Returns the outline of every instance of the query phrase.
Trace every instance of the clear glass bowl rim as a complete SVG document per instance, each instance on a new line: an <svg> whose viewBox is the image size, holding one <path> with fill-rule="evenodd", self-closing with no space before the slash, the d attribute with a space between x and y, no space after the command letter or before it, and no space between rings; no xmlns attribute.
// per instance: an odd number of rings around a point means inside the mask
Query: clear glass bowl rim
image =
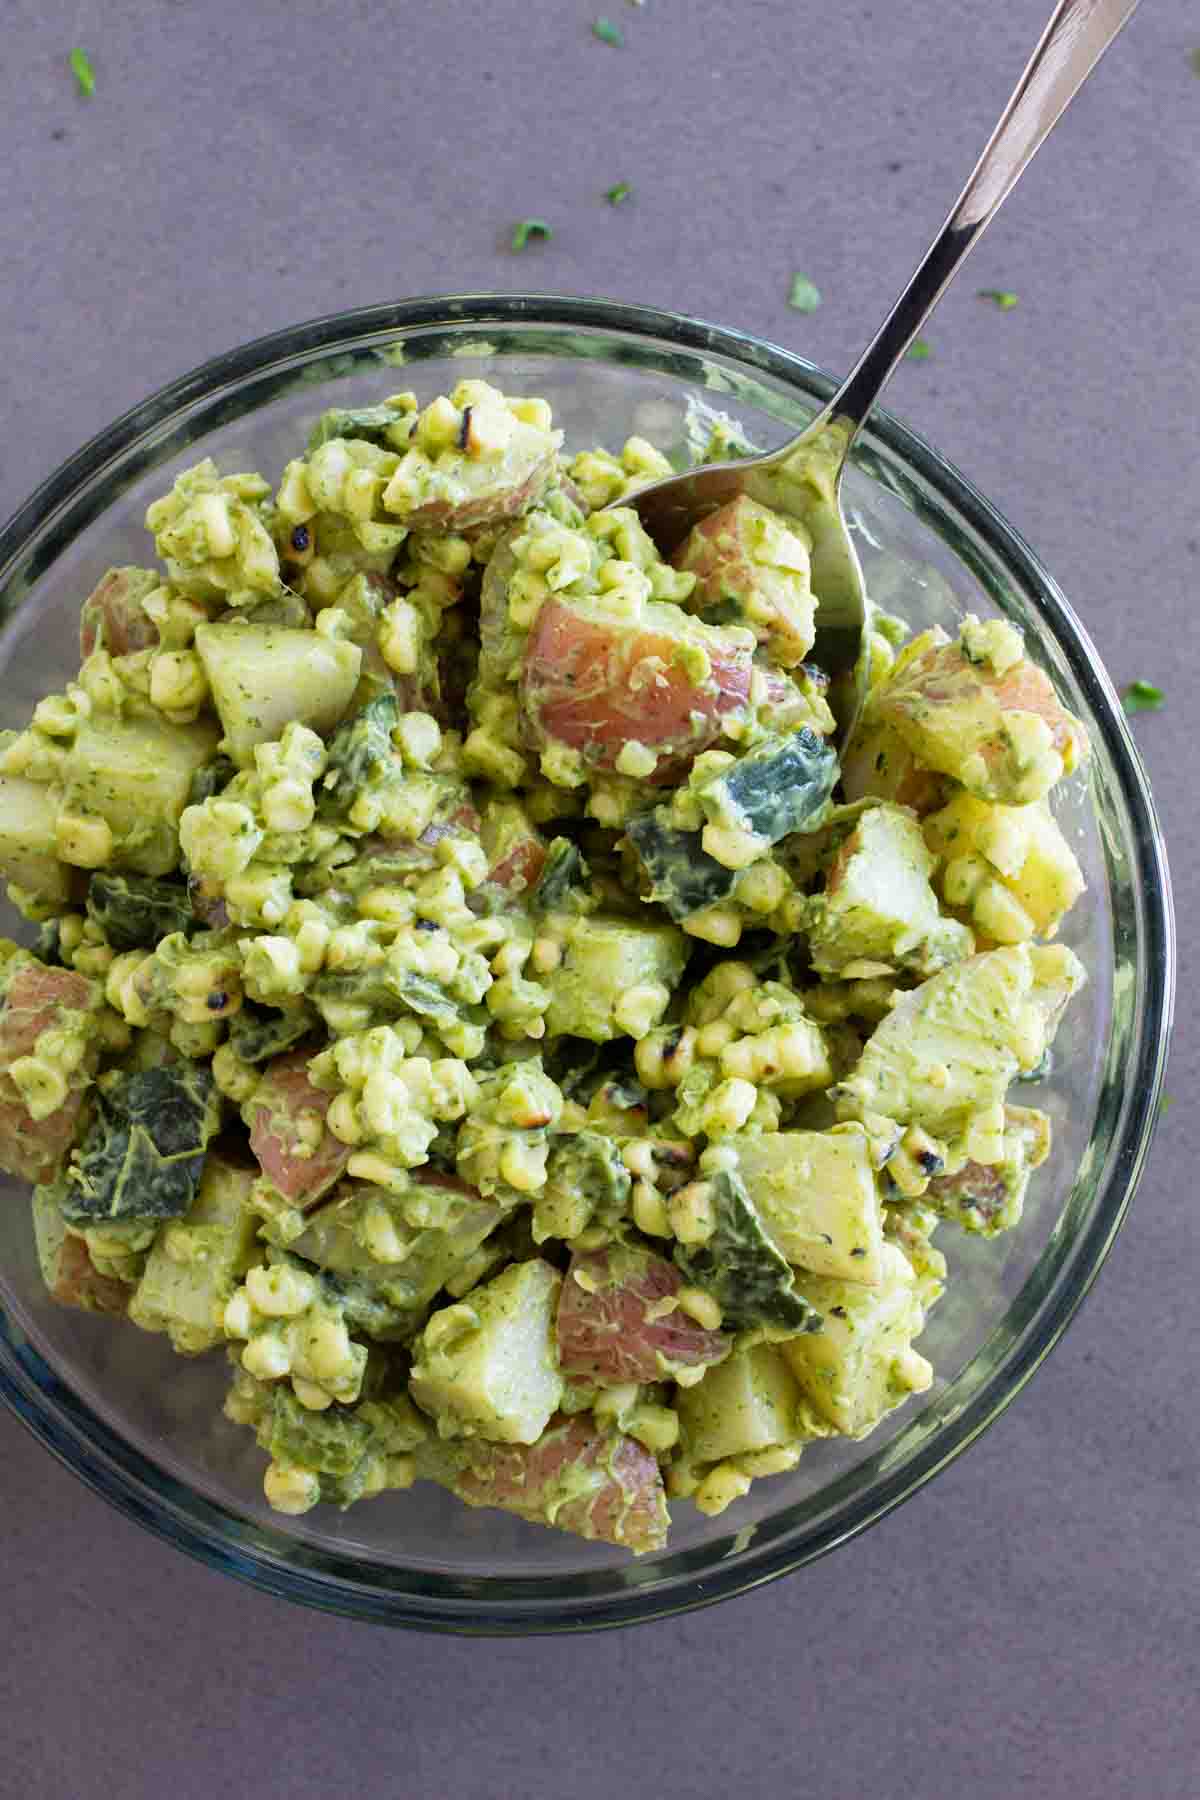
<svg viewBox="0 0 1200 1800"><path fill-rule="evenodd" d="M962 1410L868 1496L852 1499L836 1517L749 1560L696 1552L692 1569L648 1590L624 1586L613 1572L580 1583L577 1578L467 1580L370 1566L267 1533L178 1483L123 1440L58 1378L0 1309L0 1397L54 1456L116 1509L195 1559L279 1597L372 1623L473 1635L519 1635L599 1629L670 1616L740 1594L814 1561L886 1515L962 1452L1007 1407L1058 1340L1101 1268L1133 1197L1157 1119L1174 1002L1174 923L1165 850L1146 776L1109 680L1078 618L1035 553L974 486L918 435L885 410L877 409L869 433L912 470L984 541L1032 596L1090 702L1117 777L1138 861L1131 877L1142 886L1143 1007L1129 1086L1134 1095L1108 1185L1074 1250L1069 1280ZM765 340L691 317L620 301L544 294L478 293L418 297L327 315L262 336L202 364L132 408L67 459L0 528L0 596L29 539L51 525L46 568L63 546L52 522L116 460L175 416L280 364L316 356L373 334L442 326L533 325L633 335L670 347L723 356L825 401L837 383L809 361Z"/></svg>

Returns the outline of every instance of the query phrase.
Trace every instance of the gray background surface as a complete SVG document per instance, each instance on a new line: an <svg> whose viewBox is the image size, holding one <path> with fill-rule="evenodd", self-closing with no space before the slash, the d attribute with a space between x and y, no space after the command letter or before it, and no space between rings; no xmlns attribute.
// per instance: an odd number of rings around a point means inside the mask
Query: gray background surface
<svg viewBox="0 0 1200 1800"><path fill-rule="evenodd" d="M371 1796L755 1796L1183 1797L1200 1793L1197 1314L1195 927L1198 506L1200 84L1189 63L1200 36L1195 0L1148 0L935 317L932 360L901 367L888 402L967 472L1041 551L1084 616L1118 683L1142 675L1167 687L1168 709L1136 723L1169 838L1180 915L1182 1003L1164 1119L1131 1222L1071 1333L1009 1413L954 1467L852 1547L765 1591L678 1621L578 1641L464 1642L398 1635L306 1614L220 1579L169 1551L86 1493L6 1415L0 1417L0 1794L48 1800L354 1792ZM5 0L1 78L0 511L6 512L79 443L149 391L215 352L292 321L352 304L465 287L599 293L660 304L749 328L844 370L938 223L1042 24L1049 0L646 0L603 0L627 37L618 51L589 35L598 0L413 0L405 7L327 0ZM555 224L554 241L511 254L511 221L532 213ZM806 319L785 304L793 269L817 280L826 304ZM65 64L72 43L90 48L97 93L80 100ZM1008 315L974 297L988 285L1020 293ZM600 198L620 178L638 191L619 209Z"/></svg>

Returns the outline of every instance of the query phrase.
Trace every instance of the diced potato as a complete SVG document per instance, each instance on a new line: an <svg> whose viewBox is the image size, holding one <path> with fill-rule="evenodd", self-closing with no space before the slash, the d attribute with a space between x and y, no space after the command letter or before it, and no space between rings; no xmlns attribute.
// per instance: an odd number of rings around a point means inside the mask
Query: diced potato
<svg viewBox="0 0 1200 1800"><path fill-rule="evenodd" d="M736 1149L739 1173L769 1235L790 1263L818 1274L839 1277L858 1284L873 1285L880 1280L882 1245L882 1212L866 1133L837 1130L772 1132L760 1136L725 1140L723 1147Z"/></svg>
<svg viewBox="0 0 1200 1800"><path fill-rule="evenodd" d="M813 645L815 602L811 587L810 544L806 528L796 520L786 520L743 494L696 525L671 559L674 567L697 575L697 584L686 603L688 611L712 624L738 623L748 626L778 665L789 668L801 663Z"/></svg>
<svg viewBox="0 0 1200 1800"><path fill-rule="evenodd" d="M274 1060L246 1105L252 1149L269 1181L299 1210L310 1206L340 1178L352 1153L352 1147L339 1141L324 1124L335 1095L314 1086L306 1074L313 1052L300 1050ZM310 1124L318 1129L315 1146L308 1130Z"/></svg>
<svg viewBox="0 0 1200 1800"><path fill-rule="evenodd" d="M824 1317L823 1331L791 1339L779 1347L794 1375L819 1412L841 1432L853 1437L862 1437L912 1393L925 1391L932 1383L932 1366L911 1347L923 1327L924 1317L912 1268L898 1246L886 1242L882 1248L879 1286L871 1290L848 1282L803 1276L798 1284Z"/></svg>
<svg viewBox="0 0 1200 1800"><path fill-rule="evenodd" d="M230 756L242 767L251 766L255 746L279 738L286 724L295 720L327 736L340 721L356 692L363 651L350 641L330 638L309 630L269 625L227 624L200 626L196 633L196 648L203 663Z"/></svg>
<svg viewBox="0 0 1200 1800"><path fill-rule="evenodd" d="M158 627L142 607L143 600L164 582L158 571L125 566L109 569L83 604L80 621L80 656L85 661L99 646L115 657L151 648L159 639Z"/></svg>
<svg viewBox="0 0 1200 1800"><path fill-rule="evenodd" d="M968 1159L958 1171L931 1179L925 1197L925 1204L971 1231L988 1238L1015 1226L1020 1220L1031 1174L1049 1155L1052 1125L1047 1115L1035 1109L1006 1107L1000 1161L987 1164Z"/></svg>
<svg viewBox="0 0 1200 1800"><path fill-rule="evenodd" d="M796 1379L777 1345L760 1344L738 1350L727 1360L708 1370L696 1386L679 1389L675 1401L689 1460L698 1463L714 1462L788 1443L798 1435L797 1411L802 1397Z"/></svg>
<svg viewBox="0 0 1200 1800"><path fill-rule="evenodd" d="M409 1389L418 1405L437 1419L442 1436L477 1435L494 1442L533 1444L540 1437L563 1396L563 1381L557 1363L553 1324L562 1281L557 1271L539 1258L513 1265L455 1305L433 1314L415 1346Z"/></svg>
<svg viewBox="0 0 1200 1800"><path fill-rule="evenodd" d="M662 1310L685 1284L682 1274L666 1259L631 1246L615 1246L574 1255L564 1283L556 1317L560 1366L565 1374L603 1386L657 1382L679 1367L690 1368L721 1361L729 1352L730 1338L718 1331L705 1329L674 1305Z"/></svg>
<svg viewBox="0 0 1200 1800"><path fill-rule="evenodd" d="M602 600L578 606L551 599L542 605L527 643L521 680L522 715L530 738L539 748L554 742L580 752L590 769L614 771L622 751L633 741L658 758L658 766L646 779L654 783L677 780L696 754L718 739L725 719L745 711L750 693L752 639L749 634L704 626L670 604L647 602L636 620L605 611Z"/></svg>
<svg viewBox="0 0 1200 1800"><path fill-rule="evenodd" d="M553 996L545 1017L548 1034L567 1033L602 1043L628 1032L619 1021L623 1006L634 989L661 989L656 1017L647 1017L644 1030L649 1030L664 1015L671 992L682 976L690 947L684 935L674 927L593 916L572 921L564 937L561 962L549 973L539 976Z"/></svg>
<svg viewBox="0 0 1200 1800"><path fill-rule="evenodd" d="M961 791L945 806L925 819L925 841L941 865L937 882L948 903L964 908L987 934L1000 940L1000 933L989 927L997 922L993 888L1000 885L1021 910L1029 924L1023 936L1052 934L1068 910L1085 890L1081 867L1044 800L1020 807L1004 806Z"/></svg>
<svg viewBox="0 0 1200 1800"><path fill-rule="evenodd" d="M35 1190L33 1201L33 1221L40 1268L47 1290L58 1303L88 1311L120 1315L127 1311L133 1290L129 1285L110 1276L100 1274L94 1267L85 1240L68 1231L58 1203L58 1188L42 1186Z"/></svg>
<svg viewBox="0 0 1200 1800"><path fill-rule="evenodd" d="M476 1438L465 1446L466 1466L452 1475L429 1469L434 1478L443 1480L468 1505L506 1509L526 1519L595 1540L623 1546L639 1554L664 1547L669 1521L661 1472L654 1456L632 1437L599 1427L589 1413L555 1419L532 1447L490 1445Z"/></svg>
<svg viewBox="0 0 1200 1800"><path fill-rule="evenodd" d="M69 970L45 966L24 955L3 971L3 999L0 1005L0 1167L30 1182L48 1181L75 1138L82 1101L96 1062L98 1048L94 1021L99 992L91 981ZM38 1070L30 1065L44 1064L45 1105L31 1108L30 1089ZM63 1039L53 1052L47 1050L42 1035L53 1031ZM11 1072L18 1063L26 1078L20 1087Z"/></svg>
<svg viewBox="0 0 1200 1800"><path fill-rule="evenodd" d="M811 906L810 939L813 966L821 976L838 976L848 964L863 961L880 962L889 967L938 965L969 954L974 947L972 935L955 920L942 919L929 877L935 865L915 817L897 806L882 804L865 811L828 866L824 892Z"/></svg>
<svg viewBox="0 0 1200 1800"><path fill-rule="evenodd" d="M934 975L910 993L902 994L874 1030L852 1075L838 1089L841 1116L862 1117L868 1112L919 1125L939 1137L950 1138L964 1131L972 1114L999 1105L1018 1070L1033 1068L1047 1049L1063 1006L1084 978L1078 959L1065 947L1053 946L1040 950L1022 944L978 954Z"/></svg>
<svg viewBox="0 0 1200 1800"><path fill-rule="evenodd" d="M107 822L115 843L110 865L149 875L170 874L178 860L178 825L195 772L213 758L219 733L211 723L201 719L190 725L171 725L154 715L115 717L109 714L94 714L79 725L66 763L64 801L68 810L99 816Z"/></svg>
<svg viewBox="0 0 1200 1800"><path fill-rule="evenodd" d="M209 1153L195 1201L184 1219L168 1225L159 1233L129 1307L129 1319L146 1331L167 1333L177 1351L185 1354L203 1351L224 1342L223 1310L238 1281L254 1259L259 1218L246 1206L255 1172L216 1153Z"/></svg>
<svg viewBox="0 0 1200 1800"><path fill-rule="evenodd" d="M68 901L74 872L57 858L55 826L62 803L56 789L15 776L0 776L0 876L56 905Z"/></svg>
<svg viewBox="0 0 1200 1800"><path fill-rule="evenodd" d="M1069 773L1088 753L1083 725L1063 709L1047 676L1021 653L1019 634L1001 621L966 618L958 641L931 645L909 659L901 658L893 675L872 697L872 715L893 728L925 766L953 777L977 796L1010 804L1028 804L1042 797L1064 772Z"/></svg>

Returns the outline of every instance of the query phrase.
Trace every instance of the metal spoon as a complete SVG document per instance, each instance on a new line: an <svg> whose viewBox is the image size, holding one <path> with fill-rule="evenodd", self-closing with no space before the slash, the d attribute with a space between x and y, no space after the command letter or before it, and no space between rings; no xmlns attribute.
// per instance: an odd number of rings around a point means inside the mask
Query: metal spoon
<svg viewBox="0 0 1200 1800"><path fill-rule="evenodd" d="M1139 0L1060 0L992 136L940 233L848 378L820 415L801 434L776 451L731 463L704 466L646 487L620 503L634 508L662 552L673 550L693 525L741 493L804 521L812 537L812 587L819 600L814 660L834 679L833 699L844 746L861 708L866 682L865 633L869 607L861 568L843 516L839 487L852 444L895 367L966 257L1080 87L1136 9Z"/></svg>

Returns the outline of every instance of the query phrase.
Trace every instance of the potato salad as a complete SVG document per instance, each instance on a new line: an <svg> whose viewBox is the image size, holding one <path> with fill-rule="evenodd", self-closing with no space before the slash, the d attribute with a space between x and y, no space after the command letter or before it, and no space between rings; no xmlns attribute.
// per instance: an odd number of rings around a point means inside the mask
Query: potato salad
<svg viewBox="0 0 1200 1800"><path fill-rule="evenodd" d="M716 1515L828 1436L862 1437L934 1378L920 1336L945 1282L955 1234L1010 1231L1051 1138L1046 1114L1009 1098L1013 1083L1038 1077L1083 968L1055 934L1084 883L1049 796L1087 757L1086 737L1007 621L966 616L956 637L879 617L870 633L870 698L841 760L824 675L811 657L819 612L806 525L741 497L660 550L626 500L672 468L648 441L567 451L547 404L471 379L422 406L411 392L325 415L277 481L200 461L147 510L148 566L111 568L82 604L79 676L0 740L0 870L29 931L0 945L0 1165L32 1187L32 1224L49 1293L228 1364L225 1418L257 1436L269 1504L293 1516L435 1481L462 1500L643 1553L662 1549L676 1501Z"/></svg>

